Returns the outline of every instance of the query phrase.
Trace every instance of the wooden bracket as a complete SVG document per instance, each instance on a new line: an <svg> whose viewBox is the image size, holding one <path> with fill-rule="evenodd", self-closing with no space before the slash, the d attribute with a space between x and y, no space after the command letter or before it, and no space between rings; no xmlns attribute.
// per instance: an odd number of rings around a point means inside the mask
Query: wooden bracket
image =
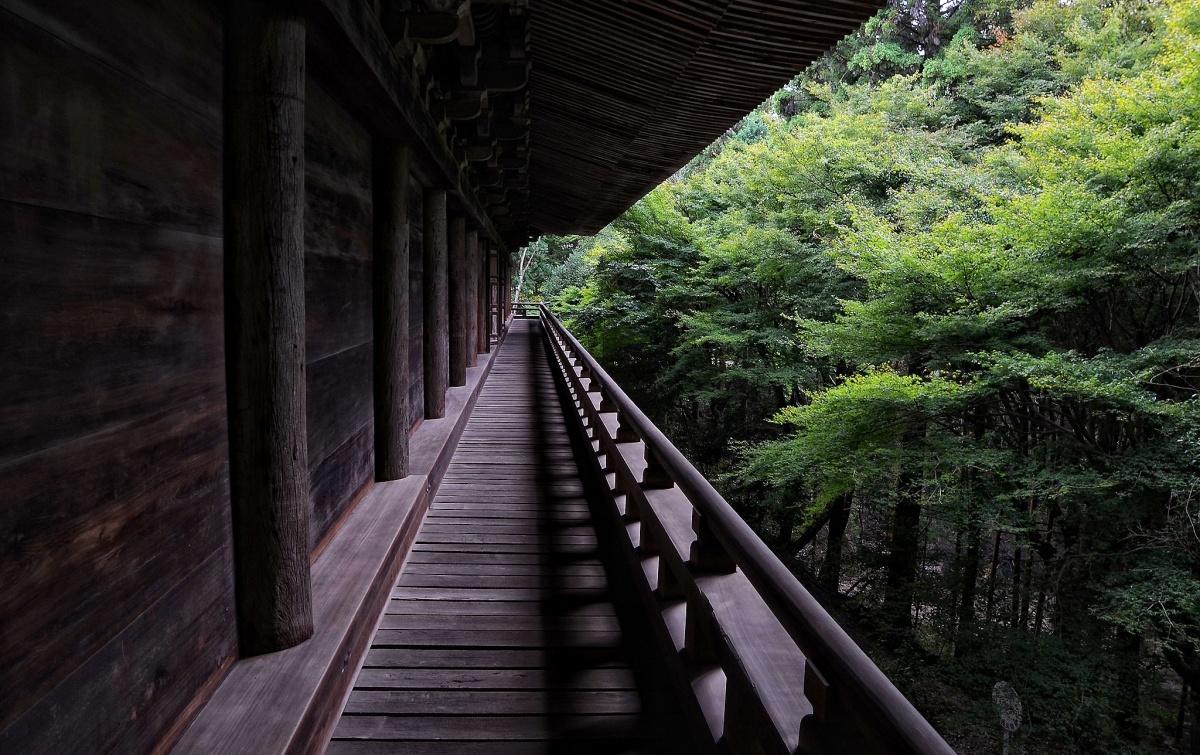
<svg viewBox="0 0 1200 755"><path fill-rule="evenodd" d="M637 442L641 439L629 423L624 413L618 412L618 427L615 439L616 443L624 443Z"/></svg>
<svg viewBox="0 0 1200 755"><path fill-rule="evenodd" d="M692 529L696 534L696 538L691 544L689 555L689 565L694 571L710 573L733 573L737 568L735 562L718 540L707 519L698 510L692 509Z"/></svg>
<svg viewBox="0 0 1200 755"><path fill-rule="evenodd" d="M674 487L674 481L662 466L651 448L646 445L644 455L647 465L644 471L641 485L643 489L668 489Z"/></svg>

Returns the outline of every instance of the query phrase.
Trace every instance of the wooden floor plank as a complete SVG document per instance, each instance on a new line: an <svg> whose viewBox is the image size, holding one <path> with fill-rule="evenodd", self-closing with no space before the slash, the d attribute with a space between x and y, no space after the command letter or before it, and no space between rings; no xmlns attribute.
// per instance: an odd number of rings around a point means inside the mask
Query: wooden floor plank
<svg viewBox="0 0 1200 755"><path fill-rule="evenodd" d="M639 731L644 719L640 715L616 714L617 715L495 716L460 715L415 717L378 715L343 715L333 737L339 739L441 740L448 739L471 740L550 739L554 738L596 740L607 739L624 739L650 733Z"/></svg>
<svg viewBox="0 0 1200 755"><path fill-rule="evenodd" d="M619 753L664 751L663 718L647 711L611 595L574 454L536 323L518 320L499 353L393 592L327 752L337 755L381 755L385 753Z"/></svg>
<svg viewBox="0 0 1200 755"><path fill-rule="evenodd" d="M558 691L552 696L544 690L377 690L355 689L343 710L346 714L407 716L418 715L455 715L468 710L474 715L547 716L554 714L632 714L641 712L641 700L636 690L607 690L579 689Z"/></svg>
<svg viewBox="0 0 1200 755"><path fill-rule="evenodd" d="M571 614L559 616L538 614L534 615L509 615L504 618L502 625L506 631L597 631L616 632L621 630L615 615L587 615ZM385 614L380 621L379 629L482 630L496 628L497 621L494 616L453 614L445 615L411 614Z"/></svg>
<svg viewBox="0 0 1200 755"><path fill-rule="evenodd" d="M405 566L405 575L447 575L458 574L478 576L505 575L541 575L544 568L541 563L411 563ZM560 566L555 569L556 577L572 578L586 576L604 576L603 566L598 562L585 562Z"/></svg>
<svg viewBox="0 0 1200 755"><path fill-rule="evenodd" d="M422 615L438 615L442 614L507 616L514 615L543 616L551 609L555 615L616 615L613 607L608 602L595 602L568 604L564 601L555 606L548 606L541 601L509 601L447 602L392 599L386 610L387 614Z"/></svg>
<svg viewBox="0 0 1200 755"><path fill-rule="evenodd" d="M637 689L633 672L627 668L587 669L567 674L552 672L540 669L428 669L364 668L360 673L356 683L357 690L380 689L394 690L411 689L435 690L440 689L488 689L499 690L532 689L559 691L580 689L600 690Z"/></svg>

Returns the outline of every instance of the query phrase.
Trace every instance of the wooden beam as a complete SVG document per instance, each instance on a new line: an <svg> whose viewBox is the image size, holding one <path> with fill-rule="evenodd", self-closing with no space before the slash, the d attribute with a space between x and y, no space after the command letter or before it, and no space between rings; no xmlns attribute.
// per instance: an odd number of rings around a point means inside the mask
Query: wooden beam
<svg viewBox="0 0 1200 755"><path fill-rule="evenodd" d="M463 210L493 240L501 237L474 192L466 175L437 129L414 82L405 71L367 0L318 0L309 6L313 21L310 26L315 78L337 95L338 102L373 132L412 143L411 167L414 175L426 185L448 186L450 195Z"/></svg>
<svg viewBox="0 0 1200 755"><path fill-rule="evenodd" d="M463 259L466 277L466 290L462 293L466 304L467 332L466 342L463 346L467 353L467 367L474 367L479 352L479 231L468 231L465 252Z"/></svg>
<svg viewBox="0 0 1200 755"><path fill-rule="evenodd" d="M447 276L448 280L449 338L449 386L461 386L466 384L467 355L466 268L466 239L465 218L460 214L456 214L449 220L448 233L448 253Z"/></svg>
<svg viewBox="0 0 1200 755"><path fill-rule="evenodd" d="M408 212L409 150L407 146L385 138L377 138L374 143L372 183L373 187L374 379L375 477L377 481L398 480L409 474L409 241L410 233Z"/></svg>
<svg viewBox="0 0 1200 755"><path fill-rule="evenodd" d="M256 655L295 646L313 635L309 541L309 519L305 394L304 184L305 22L301 3L248 1L227 4L225 44L225 134L226 352L236 601L239 639L243 655Z"/></svg>
<svg viewBox="0 0 1200 755"><path fill-rule="evenodd" d="M445 417L445 394L448 387L448 358L447 235L447 192L442 189L426 189L424 196L424 223L423 242L424 262L423 301L424 331L424 381L425 419L435 419Z"/></svg>

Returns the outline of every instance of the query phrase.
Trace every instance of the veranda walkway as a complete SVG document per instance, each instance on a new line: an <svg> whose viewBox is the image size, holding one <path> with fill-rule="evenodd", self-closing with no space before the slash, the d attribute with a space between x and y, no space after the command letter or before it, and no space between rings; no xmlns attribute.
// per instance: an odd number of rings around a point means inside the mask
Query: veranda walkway
<svg viewBox="0 0 1200 755"><path fill-rule="evenodd" d="M537 320L515 319L401 574L328 750L331 754L402 753L672 752L689 750L678 710L674 705L636 612L621 606L622 594L607 571Z"/></svg>

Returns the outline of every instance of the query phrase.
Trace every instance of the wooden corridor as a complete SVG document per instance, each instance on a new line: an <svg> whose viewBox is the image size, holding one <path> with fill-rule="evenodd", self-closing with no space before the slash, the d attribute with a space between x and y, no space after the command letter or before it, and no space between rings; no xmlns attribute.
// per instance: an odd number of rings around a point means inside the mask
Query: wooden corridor
<svg viewBox="0 0 1200 755"><path fill-rule="evenodd" d="M686 751L680 718L646 644L631 641L646 634L631 611L615 607L620 590L612 590L537 320L515 319L391 597L329 747L329 753L535 753L539 752L602 753Z"/></svg>

